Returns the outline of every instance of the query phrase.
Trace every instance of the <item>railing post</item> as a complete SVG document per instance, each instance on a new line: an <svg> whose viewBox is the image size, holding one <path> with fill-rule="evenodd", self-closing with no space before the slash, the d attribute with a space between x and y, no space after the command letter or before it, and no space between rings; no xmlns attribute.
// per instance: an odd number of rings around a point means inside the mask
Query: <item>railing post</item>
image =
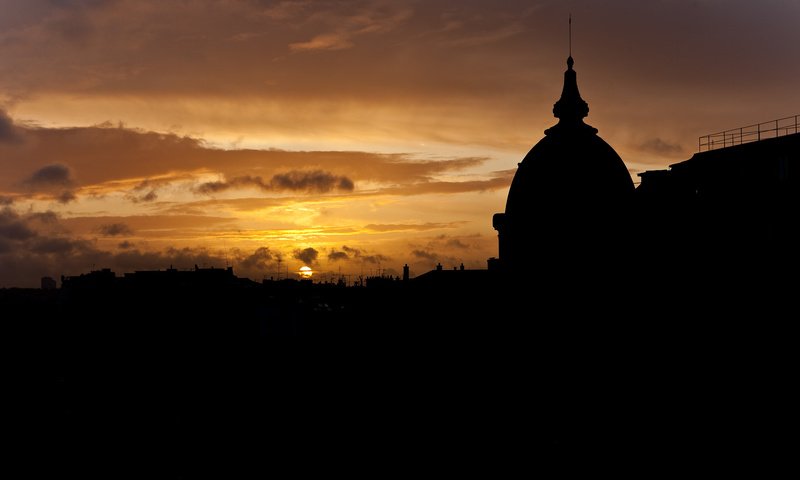
<svg viewBox="0 0 800 480"><path fill-rule="evenodd" d="M760 124L761 126L760 122L757 126L757 137L760 142L761 139L761 137Z"/></svg>

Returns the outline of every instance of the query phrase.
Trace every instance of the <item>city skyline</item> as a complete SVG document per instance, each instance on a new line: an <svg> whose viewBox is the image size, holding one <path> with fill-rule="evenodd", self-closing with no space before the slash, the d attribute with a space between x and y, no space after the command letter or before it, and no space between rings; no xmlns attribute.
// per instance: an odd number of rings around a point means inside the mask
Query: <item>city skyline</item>
<svg viewBox="0 0 800 480"><path fill-rule="evenodd" d="M407 262L418 275L441 263L482 269L498 250L490 216L503 208L516 164L555 122L551 110L561 90L567 52L567 15L573 14L572 52L581 92L591 111L586 119L621 156L632 175L689 159L700 135L795 114L797 64L800 5L791 2L687 1L659 2L461 2L455 7L444 2L324 1L256 2L201 1L188 6L122 1L0 2L5 12L0 31L0 286L37 286L41 276L76 275L96 266L123 271L231 263L239 275L256 279L275 271L278 263L294 271L307 264L319 272L385 269L396 276Z"/></svg>

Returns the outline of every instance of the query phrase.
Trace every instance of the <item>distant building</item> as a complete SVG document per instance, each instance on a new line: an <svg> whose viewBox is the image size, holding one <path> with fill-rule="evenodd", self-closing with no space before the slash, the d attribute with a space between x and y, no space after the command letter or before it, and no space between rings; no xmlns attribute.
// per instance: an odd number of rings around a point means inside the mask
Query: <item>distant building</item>
<svg viewBox="0 0 800 480"><path fill-rule="evenodd" d="M62 288L105 288L118 287L156 289L187 289L217 287L252 287L260 284L247 279L235 277L232 267L222 268L202 268L196 265L190 270L179 270L171 267L165 270L145 270L126 273L121 277L117 277L115 273L109 269L104 269L77 276L67 277L62 277Z"/></svg>
<svg viewBox="0 0 800 480"><path fill-rule="evenodd" d="M53 290L57 288L57 284L56 280L51 277L46 276L41 278L41 289L44 290Z"/></svg>

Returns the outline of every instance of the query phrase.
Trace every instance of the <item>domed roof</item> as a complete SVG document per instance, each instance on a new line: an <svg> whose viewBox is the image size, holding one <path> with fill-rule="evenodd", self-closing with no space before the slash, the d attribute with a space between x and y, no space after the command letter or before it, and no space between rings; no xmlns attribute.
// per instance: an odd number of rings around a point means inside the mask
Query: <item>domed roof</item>
<svg viewBox="0 0 800 480"><path fill-rule="evenodd" d="M580 96L577 85L576 74L572 67L574 62L571 56L567 60L568 68L564 75L564 85L561 97L554 105L553 112L559 123L545 131L545 137L532 148L520 164L511 185L506 206L506 214L517 219L547 209L582 206L589 208L617 201L633 193L634 188L632 180L623 161L611 146L597 135L597 130L583 122L589 111L588 105Z"/></svg>

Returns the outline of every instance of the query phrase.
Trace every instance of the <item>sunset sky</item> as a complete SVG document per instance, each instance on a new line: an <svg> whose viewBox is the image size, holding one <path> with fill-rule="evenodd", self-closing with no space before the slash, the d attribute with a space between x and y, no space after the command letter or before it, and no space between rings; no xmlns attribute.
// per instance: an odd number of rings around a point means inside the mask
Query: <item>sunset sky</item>
<svg viewBox="0 0 800 480"><path fill-rule="evenodd" d="M237 275L258 279L309 265L319 279L325 272L353 274L400 273L407 262L416 276L437 265L482 268L498 249L491 214L502 211L516 165L554 122L552 107L560 94L568 49L567 17L573 13L572 51L582 96L591 107L587 120L620 155L633 175L690 158L701 135L800 113L800 1L785 0L549 0L0 0L0 286L38 286L41 276L75 275L106 266L116 271L232 265Z"/></svg>

